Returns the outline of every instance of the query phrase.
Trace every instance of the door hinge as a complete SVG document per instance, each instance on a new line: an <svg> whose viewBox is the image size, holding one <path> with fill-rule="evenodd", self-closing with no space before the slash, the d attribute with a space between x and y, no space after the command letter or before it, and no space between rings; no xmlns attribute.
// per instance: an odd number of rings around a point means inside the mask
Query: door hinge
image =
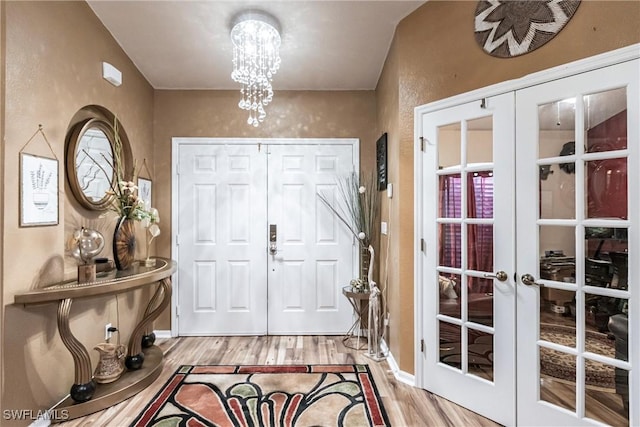
<svg viewBox="0 0 640 427"><path fill-rule="evenodd" d="M175 242L176 246L179 246L179 234L176 234L175 238Z"/></svg>
<svg viewBox="0 0 640 427"><path fill-rule="evenodd" d="M420 139L420 151L424 152L425 148L425 141L424 137L421 136Z"/></svg>
<svg viewBox="0 0 640 427"><path fill-rule="evenodd" d="M176 167L176 175L180 175L180 164L181 163L177 162Z"/></svg>
<svg viewBox="0 0 640 427"><path fill-rule="evenodd" d="M425 351L425 344L424 339L421 339L420 344L421 353L424 353Z"/></svg>
<svg viewBox="0 0 640 427"><path fill-rule="evenodd" d="M175 312L176 318L180 316L180 312L179 305L176 305Z"/></svg>
<svg viewBox="0 0 640 427"><path fill-rule="evenodd" d="M420 250L424 253L426 253L426 244L425 240L421 238L420 243Z"/></svg>

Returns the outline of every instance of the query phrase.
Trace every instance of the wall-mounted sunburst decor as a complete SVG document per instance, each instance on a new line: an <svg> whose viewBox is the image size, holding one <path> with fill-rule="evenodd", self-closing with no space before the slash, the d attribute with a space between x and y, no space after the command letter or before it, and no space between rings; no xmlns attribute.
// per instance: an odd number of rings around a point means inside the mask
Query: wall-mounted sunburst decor
<svg viewBox="0 0 640 427"><path fill-rule="evenodd" d="M478 44L489 54L496 57L507 58L525 54L540 47L556 36L573 16L580 4L580 0L517 1L513 0L483 0L478 2L475 14L475 37Z"/></svg>

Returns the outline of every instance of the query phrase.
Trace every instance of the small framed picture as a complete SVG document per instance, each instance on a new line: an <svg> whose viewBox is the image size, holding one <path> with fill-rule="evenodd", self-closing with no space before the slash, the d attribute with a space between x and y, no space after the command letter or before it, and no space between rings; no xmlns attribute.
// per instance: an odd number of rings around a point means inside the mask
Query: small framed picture
<svg viewBox="0 0 640 427"><path fill-rule="evenodd" d="M377 174L377 178L378 190L382 191L387 189L388 176L387 175L387 133L385 133L376 141L376 156Z"/></svg>
<svg viewBox="0 0 640 427"><path fill-rule="evenodd" d="M139 176L137 186L138 184L138 197L144 201L147 208L150 208L152 205L152 180L145 178L140 178Z"/></svg>
<svg viewBox="0 0 640 427"><path fill-rule="evenodd" d="M58 160L24 153L20 153L20 204L19 223L20 227L59 225L58 175Z"/></svg>

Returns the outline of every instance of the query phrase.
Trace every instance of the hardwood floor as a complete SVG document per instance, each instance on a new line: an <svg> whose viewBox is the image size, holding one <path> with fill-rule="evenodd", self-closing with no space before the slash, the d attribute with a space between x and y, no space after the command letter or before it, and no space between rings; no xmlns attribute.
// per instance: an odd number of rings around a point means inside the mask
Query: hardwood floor
<svg viewBox="0 0 640 427"><path fill-rule="evenodd" d="M78 426L126 426L132 421L180 365L185 364L322 364L362 363L369 364L392 426L497 426L498 424L442 398L420 389L409 386L397 381L390 370L386 361L376 362L363 356L363 352L350 349L344 346L340 336L261 336L259 337L184 337L158 341L158 345L165 352L165 361L162 374L154 383L141 393L115 406L103 411L58 425L67 427Z"/></svg>

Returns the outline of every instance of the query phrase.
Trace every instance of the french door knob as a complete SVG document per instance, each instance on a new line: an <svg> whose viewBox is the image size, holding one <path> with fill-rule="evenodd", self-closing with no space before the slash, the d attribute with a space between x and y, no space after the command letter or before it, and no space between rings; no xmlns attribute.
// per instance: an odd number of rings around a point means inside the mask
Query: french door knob
<svg viewBox="0 0 640 427"><path fill-rule="evenodd" d="M499 270L501 271L497 271L495 274L485 273L483 276L486 278L491 278L496 279L501 282L507 281L508 277L508 276L506 272Z"/></svg>
<svg viewBox="0 0 640 427"><path fill-rule="evenodd" d="M541 284L537 283L535 277L530 274L525 274L521 276L521 279L522 283L528 286L532 286L536 285L537 286L541 286Z"/></svg>

